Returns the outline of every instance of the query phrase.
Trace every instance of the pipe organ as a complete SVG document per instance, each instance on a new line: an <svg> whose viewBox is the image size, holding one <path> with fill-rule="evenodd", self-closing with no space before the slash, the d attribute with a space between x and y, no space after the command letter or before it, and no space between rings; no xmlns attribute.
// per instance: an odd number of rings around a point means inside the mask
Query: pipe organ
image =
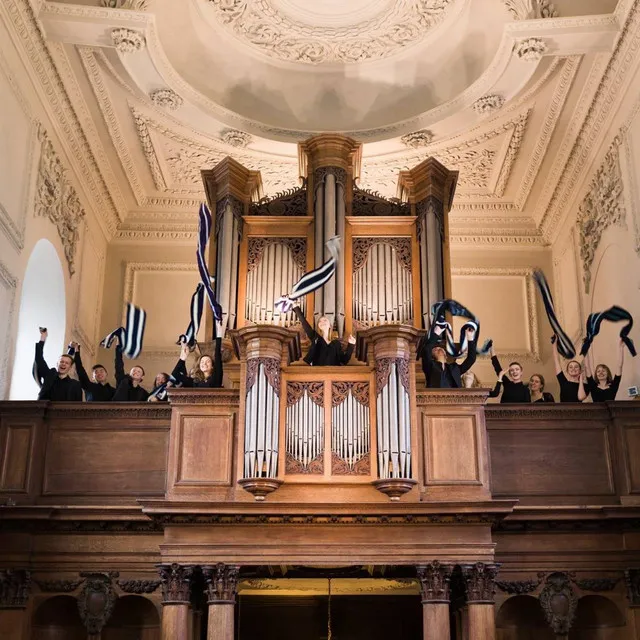
<svg viewBox="0 0 640 640"><path fill-rule="evenodd" d="M370 429L369 382L332 382L331 454L333 475L370 475Z"/></svg>
<svg viewBox="0 0 640 640"><path fill-rule="evenodd" d="M297 473L324 474L324 434L325 430L324 415L324 386L322 382L287 382L287 401L285 431L286 435L286 473Z"/></svg>

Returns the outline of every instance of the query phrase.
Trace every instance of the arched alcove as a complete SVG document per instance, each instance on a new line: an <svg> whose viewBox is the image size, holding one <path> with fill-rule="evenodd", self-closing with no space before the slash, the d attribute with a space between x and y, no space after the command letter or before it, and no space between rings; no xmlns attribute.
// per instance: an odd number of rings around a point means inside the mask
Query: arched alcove
<svg viewBox="0 0 640 640"><path fill-rule="evenodd" d="M87 633L82 623L78 610L77 599L71 596L62 595L49 598L40 604L33 613L31 640L86 640Z"/></svg>
<svg viewBox="0 0 640 640"><path fill-rule="evenodd" d="M115 605L113 613L102 632L102 640L160 640L160 619L157 609L151 601L141 596L130 595L118 598Z"/></svg>
<svg viewBox="0 0 640 640"><path fill-rule="evenodd" d="M621 640L627 637L624 629L626 622L623 614L615 603L607 597L596 595L589 595L580 598L576 611L576 618L569 636L569 640Z"/></svg>
<svg viewBox="0 0 640 640"><path fill-rule="evenodd" d="M18 332L12 372L10 395L10 400L31 400L36 399L39 389L32 377L32 366L34 358L34 345L39 339L39 326L47 327L49 334L45 347L45 359L51 368L56 365L58 357L63 353L66 325L66 304L64 272L57 253L53 245L47 239L40 239L33 249L28 262L22 286L18 320Z"/></svg>
<svg viewBox="0 0 640 640"><path fill-rule="evenodd" d="M497 636L498 640L554 640L555 636L547 624L541 607L537 598L525 595L511 597L501 606L496 619Z"/></svg>

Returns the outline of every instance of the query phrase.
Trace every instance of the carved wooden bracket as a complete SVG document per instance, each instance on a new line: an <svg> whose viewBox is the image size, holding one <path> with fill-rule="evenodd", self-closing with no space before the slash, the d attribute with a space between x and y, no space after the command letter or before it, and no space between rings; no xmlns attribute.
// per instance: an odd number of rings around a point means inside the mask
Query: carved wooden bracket
<svg viewBox="0 0 640 640"><path fill-rule="evenodd" d="M462 565L461 568L466 591L466 599L468 604L493 604L496 590L496 583L495 579L498 573L500 566L499 564L487 564L480 562L473 565Z"/></svg>
<svg viewBox="0 0 640 640"><path fill-rule="evenodd" d="M578 600L578 598L571 585L571 576L564 572L554 572L547 577L545 585L540 594L539 599L547 622L556 635L567 635L574 622Z"/></svg>

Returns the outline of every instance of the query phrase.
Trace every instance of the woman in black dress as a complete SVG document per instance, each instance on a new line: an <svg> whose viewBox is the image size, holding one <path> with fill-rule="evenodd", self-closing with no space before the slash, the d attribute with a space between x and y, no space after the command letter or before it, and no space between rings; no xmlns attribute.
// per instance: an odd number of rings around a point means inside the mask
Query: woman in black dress
<svg viewBox="0 0 640 640"><path fill-rule="evenodd" d="M500 402L503 403L527 403L531 402L531 396L529 386L524 383L522 376L523 370L519 362L511 362L507 370L502 369L499 360L495 354L492 346L490 351L492 364L497 375L503 386L503 391Z"/></svg>
<svg viewBox="0 0 640 640"><path fill-rule="evenodd" d="M586 386L585 393L590 391L593 402L614 401L620 384L623 367L625 343L620 339L619 346L618 371L614 377L608 366L604 364L598 364L593 370L593 364L590 359L590 353L585 358L586 384L581 380L581 388Z"/></svg>
<svg viewBox="0 0 640 640"><path fill-rule="evenodd" d="M222 355L222 348L221 350L222 338L215 338L215 357L208 354L202 354L198 359L190 375L186 371L186 361L189 354L189 348L187 343L182 343L180 358L171 375L184 387L207 388L217 388L222 387L223 378Z"/></svg>
<svg viewBox="0 0 640 640"><path fill-rule="evenodd" d="M565 371L563 371L559 355L557 349L557 340L555 334L551 340L553 346L552 350L557 379L560 387L560 402L582 402L586 397L586 395L582 396L580 389L580 380L582 373L582 366L578 361L572 360L567 363ZM588 390L584 389L584 393L588 394Z"/></svg>
<svg viewBox="0 0 640 640"><path fill-rule="evenodd" d="M540 374L533 374L529 380L529 389L532 403L545 402L555 402L554 398L552 394L544 391L545 383L544 377Z"/></svg>
<svg viewBox="0 0 640 640"><path fill-rule="evenodd" d="M344 365L348 363L352 355L356 341L351 334L348 338L348 345L346 351L343 351L341 342L337 339L331 340L331 322L325 315L319 318L317 331L313 329L306 319L299 306L294 306L293 310L300 321L305 332L312 344L304 360L308 364L314 366L333 366Z"/></svg>

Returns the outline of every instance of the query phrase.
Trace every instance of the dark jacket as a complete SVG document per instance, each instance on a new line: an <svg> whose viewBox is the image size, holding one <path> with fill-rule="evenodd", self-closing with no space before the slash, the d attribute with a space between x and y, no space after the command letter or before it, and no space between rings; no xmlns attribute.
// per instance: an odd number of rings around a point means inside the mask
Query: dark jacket
<svg viewBox="0 0 640 640"><path fill-rule="evenodd" d="M439 363L433 359L431 351L434 347L439 346L439 337L435 335L430 338L425 338L419 346L418 353L418 357L422 359L422 368L425 375L426 383L427 388L440 388L447 386L442 384L443 373L449 384L447 385L451 388L463 388L461 376L473 366L476 360L477 354L477 340L469 341L467 355L464 361L459 364L455 362L445 363L444 367Z"/></svg>
<svg viewBox="0 0 640 640"><path fill-rule="evenodd" d="M109 383L101 384L93 381L89 378L81 360L80 349L78 348L75 353L74 359L78 378L82 387L85 392L86 400L90 402L92 401L99 402L106 402L112 400L115 390Z"/></svg>
<svg viewBox="0 0 640 640"><path fill-rule="evenodd" d="M125 374L121 348L119 344L116 348L115 363L115 374L117 386L112 401L117 402L142 402L147 401L149 394L145 389L140 386L134 386L132 378L127 374Z"/></svg>
<svg viewBox="0 0 640 640"><path fill-rule="evenodd" d="M82 387L79 382L67 376L64 378L60 378L56 369L48 367L43 355L44 343L45 342L41 341L35 344L35 360L38 376L42 382L42 386L38 395L38 400L69 401L83 401Z"/></svg>
<svg viewBox="0 0 640 640"><path fill-rule="evenodd" d="M222 354L222 338L216 338L215 343L215 354L213 360L213 371L211 376L207 379L201 381L189 376L186 369L186 365L184 361L179 359L171 375L176 379L177 383L184 387L207 388L218 388L222 387L223 377Z"/></svg>
<svg viewBox="0 0 640 640"><path fill-rule="evenodd" d="M343 351L341 342L336 338L329 343L311 327L299 307L294 307L293 309L301 323L306 334L311 341L311 346L304 360L307 364L315 366L335 366L346 365L350 360L354 350L354 345L348 343L346 351Z"/></svg>
<svg viewBox="0 0 640 640"><path fill-rule="evenodd" d="M501 403L530 403L531 401L530 391L528 387L524 382L515 383L506 375L502 376L503 391L501 399ZM497 376L501 373L502 369L497 356L492 356L491 361Z"/></svg>

